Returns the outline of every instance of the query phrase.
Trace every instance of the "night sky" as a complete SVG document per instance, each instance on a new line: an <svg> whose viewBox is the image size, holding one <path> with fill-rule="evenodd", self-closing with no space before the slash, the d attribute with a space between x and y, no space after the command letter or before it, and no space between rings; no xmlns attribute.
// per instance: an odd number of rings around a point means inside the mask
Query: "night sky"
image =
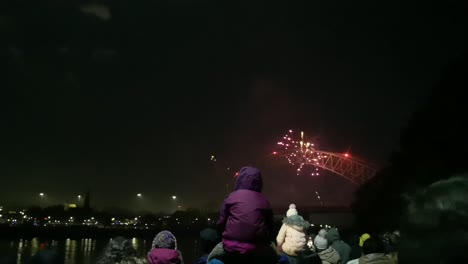
<svg viewBox="0 0 468 264"><path fill-rule="evenodd" d="M392 150L398 148L399 132L410 116L426 99L444 67L461 53L466 45L466 20L461 3L430 4L365 1L306 1L294 4L284 1L272 1L229 4L222 1L178 1L161 3L120 0L107 5L111 17L98 17L83 11L92 8L77 3L59 7L25 1L20 4L9 1L3 9L1 29L8 40L1 44L2 78L0 149L0 205L27 205L39 202L38 192L46 192L48 204L70 202L90 188L93 206L100 208L122 207L158 211L172 208L171 195L177 195L181 205L200 207L217 207L231 187L233 173L243 165L256 165L264 170L265 193L275 206L295 202L300 205L316 205L315 190L320 191L326 204L342 204L350 200L354 186L338 176L323 173L321 177L297 176L294 169L270 155L279 139L288 129L303 130L317 141L321 149L338 152L348 152L384 166ZM143 193L143 199L137 200L136 193Z"/></svg>

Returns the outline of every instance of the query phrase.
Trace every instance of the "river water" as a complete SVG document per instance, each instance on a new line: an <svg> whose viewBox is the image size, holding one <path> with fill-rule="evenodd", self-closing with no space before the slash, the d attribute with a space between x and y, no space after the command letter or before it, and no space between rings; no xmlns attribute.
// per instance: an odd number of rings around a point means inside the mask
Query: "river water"
<svg viewBox="0 0 468 264"><path fill-rule="evenodd" d="M93 264L97 261L110 239L73 239L57 240L34 238L32 239L0 240L0 257L11 257L15 258L17 264L21 264L25 263L35 254L41 250L46 249L53 249L57 250L64 256L65 264ZM197 241L192 237L180 237L177 242L179 249L182 253L186 263L191 263L197 254ZM133 246L137 252L138 256L145 257L150 249L152 241L138 238L131 239Z"/></svg>

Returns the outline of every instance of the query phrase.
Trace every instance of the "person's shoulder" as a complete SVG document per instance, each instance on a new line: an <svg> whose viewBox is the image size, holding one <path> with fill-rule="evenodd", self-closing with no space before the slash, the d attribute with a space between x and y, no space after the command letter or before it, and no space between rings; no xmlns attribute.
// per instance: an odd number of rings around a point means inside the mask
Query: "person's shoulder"
<svg viewBox="0 0 468 264"><path fill-rule="evenodd" d="M351 260L344 264L359 264L359 259L355 259Z"/></svg>
<svg viewBox="0 0 468 264"><path fill-rule="evenodd" d="M343 241L343 243L348 250L351 251L352 250L350 245L347 243Z"/></svg>

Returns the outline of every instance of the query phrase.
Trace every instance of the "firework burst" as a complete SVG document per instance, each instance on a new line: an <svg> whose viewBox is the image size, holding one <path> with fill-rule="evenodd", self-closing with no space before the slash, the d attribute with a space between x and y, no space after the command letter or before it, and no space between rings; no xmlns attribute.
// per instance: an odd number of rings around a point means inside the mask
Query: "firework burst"
<svg viewBox="0 0 468 264"><path fill-rule="evenodd" d="M317 151L315 143L307 141L304 137L304 132L300 132L300 139L295 139L295 135L293 130L289 130L287 134L283 136L281 141L277 142L278 150L273 152L273 154L283 156L287 160L289 164L296 167L296 174L299 175L306 171L303 167L306 165L311 165L313 170L307 170L311 176L319 176L319 168L323 161L323 160L328 157L324 155ZM320 205L324 205L323 201L320 196L318 191L314 190L317 201Z"/></svg>
<svg viewBox="0 0 468 264"><path fill-rule="evenodd" d="M322 155L321 152L317 152L315 143L307 141L304 137L304 132L300 132L300 139L295 139L294 130L290 130L287 134L283 136L282 140L276 143L279 147L278 151L273 152L273 154L279 154L285 157L292 166L296 166L297 176L301 173L305 165L311 165L315 167L315 171L311 172L311 176L319 176L319 166L327 156Z"/></svg>

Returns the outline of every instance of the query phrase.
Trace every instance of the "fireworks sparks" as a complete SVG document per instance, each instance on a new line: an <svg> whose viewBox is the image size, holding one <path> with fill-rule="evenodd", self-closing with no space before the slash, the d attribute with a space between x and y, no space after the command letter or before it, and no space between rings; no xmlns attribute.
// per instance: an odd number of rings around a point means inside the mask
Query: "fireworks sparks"
<svg viewBox="0 0 468 264"><path fill-rule="evenodd" d="M318 192L319 191L315 191L316 196L319 201L321 205L323 205L323 201L322 201L320 196Z"/></svg>
<svg viewBox="0 0 468 264"><path fill-rule="evenodd" d="M281 148L281 152L291 165L297 166L296 172L298 176L302 172L304 165L312 165L316 166L314 171L311 174L311 176L319 176L318 167L321 167L324 161L328 157L323 155L315 149L315 144L310 142L306 141L304 137L304 132L300 131L300 140L295 140L294 137L293 130L289 130L289 133L283 136L283 140L276 144ZM274 154L281 153L276 151L272 153Z"/></svg>
<svg viewBox="0 0 468 264"><path fill-rule="evenodd" d="M278 156L284 157L290 165L295 166L295 171L297 175L304 174L309 174L314 177L320 175L320 168L324 168L326 163L325 163L328 156L325 152L316 149L316 144L307 140L305 136L304 132L294 134L293 130L289 130L289 132L283 136L281 141L277 142L278 149L272 153ZM310 193L316 196L315 197L321 206L325 205L318 191L314 190L315 193ZM298 138L299 134L301 138ZM308 165L307 168L304 166Z"/></svg>

